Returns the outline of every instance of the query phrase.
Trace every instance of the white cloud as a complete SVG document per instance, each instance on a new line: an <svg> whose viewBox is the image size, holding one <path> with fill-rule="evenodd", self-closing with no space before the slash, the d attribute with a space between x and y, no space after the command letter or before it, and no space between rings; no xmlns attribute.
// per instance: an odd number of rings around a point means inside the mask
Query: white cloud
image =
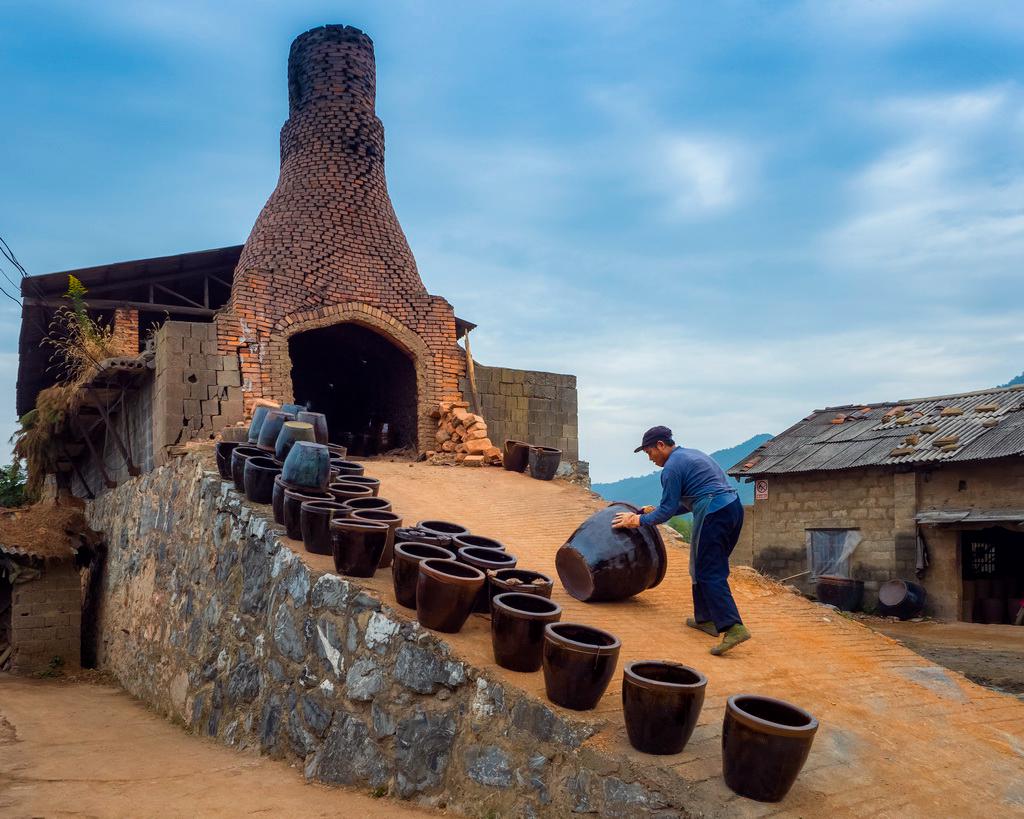
<svg viewBox="0 0 1024 819"><path fill-rule="evenodd" d="M663 164L661 168L651 167L652 175L663 187L670 204L670 211L673 216L685 218L724 211L736 203L740 196L743 180L743 153L723 139L706 139L683 135L673 135L660 138Z"/></svg>

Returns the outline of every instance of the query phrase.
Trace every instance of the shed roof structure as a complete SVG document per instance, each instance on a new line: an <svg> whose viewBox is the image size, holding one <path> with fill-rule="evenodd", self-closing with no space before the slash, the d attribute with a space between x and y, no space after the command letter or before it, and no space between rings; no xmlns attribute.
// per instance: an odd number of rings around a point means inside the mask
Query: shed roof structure
<svg viewBox="0 0 1024 819"><path fill-rule="evenodd" d="M854 404L817 410L787 430L764 444L729 470L729 474L737 478L820 471L832 471L874 466L894 466L977 461L1024 455L1024 385L1013 387L873 404Z"/></svg>

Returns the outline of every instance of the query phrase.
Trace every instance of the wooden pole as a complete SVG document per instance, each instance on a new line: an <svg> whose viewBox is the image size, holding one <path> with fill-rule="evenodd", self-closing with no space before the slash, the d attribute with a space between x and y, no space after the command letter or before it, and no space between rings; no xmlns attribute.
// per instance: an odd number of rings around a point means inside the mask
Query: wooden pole
<svg viewBox="0 0 1024 819"><path fill-rule="evenodd" d="M465 344L467 368L467 375L474 407L474 413L482 417L482 411L480 399L476 384L474 363L471 351L468 328L464 333L463 337Z"/></svg>

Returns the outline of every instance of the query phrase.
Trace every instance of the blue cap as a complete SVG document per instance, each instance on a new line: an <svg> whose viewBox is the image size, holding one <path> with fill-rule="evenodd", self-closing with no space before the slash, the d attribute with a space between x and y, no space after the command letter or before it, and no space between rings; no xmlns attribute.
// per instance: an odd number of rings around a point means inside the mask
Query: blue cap
<svg viewBox="0 0 1024 819"><path fill-rule="evenodd" d="M655 446L660 441L666 442L672 440L672 433L671 429L665 426L656 426L647 430L643 436L641 445L633 451L637 453L647 448Z"/></svg>

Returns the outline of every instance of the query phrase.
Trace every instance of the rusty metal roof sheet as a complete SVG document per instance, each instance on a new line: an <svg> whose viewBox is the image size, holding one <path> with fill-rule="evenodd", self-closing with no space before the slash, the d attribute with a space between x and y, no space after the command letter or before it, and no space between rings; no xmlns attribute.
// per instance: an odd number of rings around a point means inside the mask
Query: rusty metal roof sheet
<svg viewBox="0 0 1024 819"><path fill-rule="evenodd" d="M1007 388L878 404L840 406L817 410L755 451L728 471L735 477L848 469L862 467L975 461L1024 455L1024 385Z"/></svg>

